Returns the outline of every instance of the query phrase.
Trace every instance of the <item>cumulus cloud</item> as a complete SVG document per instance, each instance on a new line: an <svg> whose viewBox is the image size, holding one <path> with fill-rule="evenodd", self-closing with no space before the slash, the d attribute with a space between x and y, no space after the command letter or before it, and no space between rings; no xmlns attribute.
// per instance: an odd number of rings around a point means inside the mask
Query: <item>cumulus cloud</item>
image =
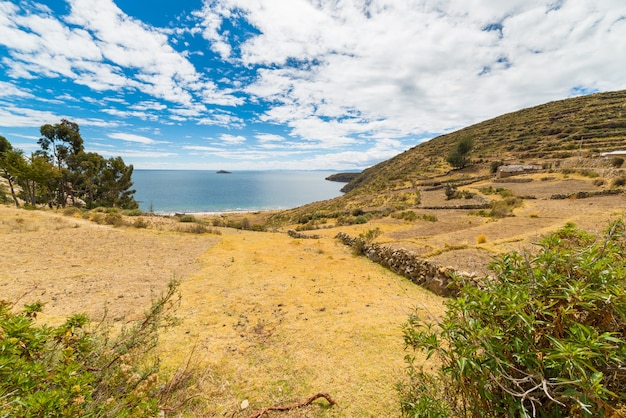
<svg viewBox="0 0 626 418"><path fill-rule="evenodd" d="M242 144L246 141L246 137L239 135L224 134L219 137L221 142L227 145L233 145Z"/></svg>
<svg viewBox="0 0 626 418"><path fill-rule="evenodd" d="M306 0L250 2L243 0L216 0L204 3L205 35L225 58L241 60L245 65L260 66L257 79L246 88L247 92L270 104L262 119L289 125L295 135L319 141L327 145L349 145L354 137L377 139L389 137L399 138L445 131L513 110L553 99L567 97L575 86L585 86L588 90L626 87L620 69L626 62L626 26L626 3L618 0L542 1L431 1L417 0L400 2L391 0L311 1ZM240 46L238 56L233 48L221 48L228 40L228 33L219 31L221 21L234 21L244 19L259 32Z"/></svg>

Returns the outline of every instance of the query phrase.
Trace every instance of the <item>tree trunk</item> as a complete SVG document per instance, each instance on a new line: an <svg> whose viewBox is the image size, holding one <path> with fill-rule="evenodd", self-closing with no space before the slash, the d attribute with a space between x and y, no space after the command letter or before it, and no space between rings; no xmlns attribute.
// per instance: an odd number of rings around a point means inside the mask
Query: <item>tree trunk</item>
<svg viewBox="0 0 626 418"><path fill-rule="evenodd" d="M12 176L9 175L5 178L7 178L9 185L12 197L15 203L16 207L20 208L19 202L15 193L14 186L12 179Z"/></svg>

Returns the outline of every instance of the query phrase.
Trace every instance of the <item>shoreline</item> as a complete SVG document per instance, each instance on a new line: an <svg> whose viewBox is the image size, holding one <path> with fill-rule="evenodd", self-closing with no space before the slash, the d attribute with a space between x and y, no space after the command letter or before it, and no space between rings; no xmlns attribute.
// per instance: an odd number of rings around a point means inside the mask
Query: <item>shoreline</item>
<svg viewBox="0 0 626 418"><path fill-rule="evenodd" d="M253 209L243 209L241 210L210 211L205 211L173 212L145 212L144 211L145 215L166 216L172 217L175 216L183 216L187 215L200 216L222 216L232 214L232 215L251 214L255 214L275 212L285 211L291 209L261 209L257 210Z"/></svg>

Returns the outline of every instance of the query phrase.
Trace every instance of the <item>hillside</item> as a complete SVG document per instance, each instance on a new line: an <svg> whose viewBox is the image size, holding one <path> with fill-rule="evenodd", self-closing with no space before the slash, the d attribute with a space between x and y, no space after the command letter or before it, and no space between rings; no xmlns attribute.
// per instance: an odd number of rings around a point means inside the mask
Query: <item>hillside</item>
<svg viewBox="0 0 626 418"><path fill-rule="evenodd" d="M480 274L487 273L487 266L495 254L530 246L539 236L553 232L570 222L595 231L603 228L609 218L624 217L626 173L618 158L602 158L601 153L626 149L626 90L558 101L504 115L425 142L366 170L346 186L346 194L332 200L317 202L270 216L267 225L279 230L290 224L297 230L338 229L354 226L362 233L378 229L376 243L415 252L424 259ZM468 167L454 170L445 160L461 139L471 137L474 143ZM540 170L502 179L493 172L494 163L536 165Z"/></svg>
<svg viewBox="0 0 626 418"><path fill-rule="evenodd" d="M476 162L489 163L493 161L518 162L553 162L575 156L592 157L604 152L622 149L626 146L626 91L617 91L573 98L549 103L500 116L436 138L416 146L393 158L369 168L344 188L346 192L359 189L359 193L376 192L401 187L413 180L422 180L449 172L451 168L445 160L458 141L464 138L472 138L474 142L472 157Z"/></svg>
<svg viewBox="0 0 626 418"><path fill-rule="evenodd" d="M430 140L365 170L342 189L346 194L338 198L322 202L316 202L284 213L272 220L279 224L289 221L298 221L340 216L355 211L362 211L370 213L389 213L420 205L419 195L425 188L444 183L460 184L492 174L492 164L537 164L555 172L610 168L610 160L601 158L601 153L626 149L626 90L591 95L557 101L503 115ZM472 138L474 146L470 154L471 164L463 170L456 170L445 160L459 142L465 138ZM613 172L610 176L620 174Z"/></svg>

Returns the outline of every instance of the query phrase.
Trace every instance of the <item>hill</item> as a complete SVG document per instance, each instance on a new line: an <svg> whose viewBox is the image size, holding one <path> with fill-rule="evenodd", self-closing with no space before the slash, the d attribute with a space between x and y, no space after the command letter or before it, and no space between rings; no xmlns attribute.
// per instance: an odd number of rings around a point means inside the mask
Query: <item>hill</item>
<svg viewBox="0 0 626 418"><path fill-rule="evenodd" d="M270 216L266 224L279 230L290 224L297 230L351 227L363 234L376 230L376 243L412 251L422 258L480 274L487 272L487 266L495 254L510 251L514 242L517 247L529 246L541 235L553 232L570 222L587 229L600 230L610 218L624 216L626 173L621 158L603 158L602 153L626 149L626 90L561 100L507 114L422 143L390 159L365 170L347 185L343 196L327 201L316 202ZM474 146L470 154L470 164L462 169L454 169L445 159L464 138L472 138ZM495 174L493 169L502 164L507 165L521 164L536 166L539 170L505 178Z"/></svg>
<svg viewBox="0 0 626 418"><path fill-rule="evenodd" d="M424 142L390 159L364 170L342 189L346 194L336 199L310 204L281 215L276 221L311 219L330 216L334 217L354 211L388 213L419 205L419 193L426 187L449 183L461 183L492 175L494 166L501 164L536 164L554 171L610 168L611 160L601 158L602 153L626 149L626 90L560 100L506 114ZM455 170L446 160L459 141L468 137L475 143L470 155L471 164L463 170Z"/></svg>
<svg viewBox="0 0 626 418"><path fill-rule="evenodd" d="M503 115L436 138L416 146L393 158L369 168L344 188L345 192L359 189L361 193L382 191L403 186L413 180L422 180L449 172L453 168L446 162L446 158L460 140L466 138L472 138L475 145L471 155L477 163L490 163L496 161L515 163L523 161L530 162L550 163L576 156L593 157L601 153L623 149L626 145L626 91L617 91L561 100Z"/></svg>

